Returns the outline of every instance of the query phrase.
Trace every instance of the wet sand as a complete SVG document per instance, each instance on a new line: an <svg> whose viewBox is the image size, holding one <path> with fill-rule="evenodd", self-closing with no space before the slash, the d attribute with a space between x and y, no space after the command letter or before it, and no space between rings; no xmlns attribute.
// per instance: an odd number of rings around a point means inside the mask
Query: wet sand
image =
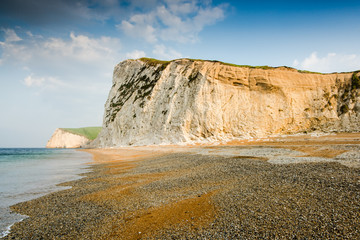
<svg viewBox="0 0 360 240"><path fill-rule="evenodd" d="M304 238L315 239L360 239L360 134L346 134L319 137L301 136L297 137L260 140L209 146L169 146L135 147L103 150L97 149L85 150L93 154L96 164L91 165L92 171L82 179L64 184L72 187L71 189L53 193L31 201L18 204L11 208L15 211L31 217L14 225L10 234L4 239L243 239L255 239L259 238L274 239Z"/></svg>

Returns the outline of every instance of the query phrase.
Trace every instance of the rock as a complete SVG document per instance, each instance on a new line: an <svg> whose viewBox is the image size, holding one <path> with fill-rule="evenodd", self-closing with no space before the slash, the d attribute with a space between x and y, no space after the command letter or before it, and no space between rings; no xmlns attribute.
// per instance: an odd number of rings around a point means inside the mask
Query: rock
<svg viewBox="0 0 360 240"><path fill-rule="evenodd" d="M289 134L315 130L324 132L335 131L360 131L360 114L358 110L360 95L359 90L352 80L356 73L343 73L325 74L300 72L295 69L284 67L275 68L263 67L236 66L215 61L180 59L167 62L150 59L125 60L114 68L113 83L105 107L102 131L92 143L92 147L109 147L127 145L142 145L184 143L207 141L227 141L235 138L252 137L263 137L280 134Z"/></svg>
<svg viewBox="0 0 360 240"><path fill-rule="evenodd" d="M91 140L83 136L77 134L71 133L62 129L58 128L59 129L56 129L54 133L48 142L46 146L46 148L78 148L85 145L86 144Z"/></svg>

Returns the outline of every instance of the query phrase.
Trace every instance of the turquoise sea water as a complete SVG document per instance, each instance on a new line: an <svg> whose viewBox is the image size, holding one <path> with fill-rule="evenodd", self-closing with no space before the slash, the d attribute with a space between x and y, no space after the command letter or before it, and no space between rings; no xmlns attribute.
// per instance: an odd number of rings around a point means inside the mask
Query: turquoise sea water
<svg viewBox="0 0 360 240"><path fill-rule="evenodd" d="M85 164L92 161L91 155L87 153L82 152L71 149L56 149L34 148L0 148L0 237L6 236L12 224L27 217L20 215L10 211L9 207L17 203L37 198L51 192L67 189L69 187L64 187L56 186L57 184L78 179L80 178L79 174L87 172L89 165Z"/></svg>

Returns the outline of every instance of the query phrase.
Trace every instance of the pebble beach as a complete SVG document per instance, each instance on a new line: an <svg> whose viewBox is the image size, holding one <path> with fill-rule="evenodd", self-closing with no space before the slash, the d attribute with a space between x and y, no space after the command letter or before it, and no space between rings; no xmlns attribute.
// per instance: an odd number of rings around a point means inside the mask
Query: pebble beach
<svg viewBox="0 0 360 240"><path fill-rule="evenodd" d="M92 171L84 174L82 179L62 184L73 188L46 195L37 199L12 206L12 210L30 217L12 226L10 234L3 239L337 239L360 239L360 142L358 134L352 134L339 136L284 138L253 142L246 142L209 146L174 146L140 147L117 149L94 149L84 150L94 155L94 164L90 164Z"/></svg>

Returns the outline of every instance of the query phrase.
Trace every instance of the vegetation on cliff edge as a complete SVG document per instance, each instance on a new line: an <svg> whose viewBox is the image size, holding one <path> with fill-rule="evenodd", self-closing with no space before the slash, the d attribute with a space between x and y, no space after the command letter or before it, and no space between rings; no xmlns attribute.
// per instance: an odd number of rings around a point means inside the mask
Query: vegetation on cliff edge
<svg viewBox="0 0 360 240"><path fill-rule="evenodd" d="M257 69L262 69L266 70L271 69L276 69L280 67L288 68L289 69L293 69L300 73L317 74L332 74L330 73L326 73L316 72L305 70L299 70L291 67L285 66L274 67L265 65L263 66L240 65L229 63L228 63L216 60L209 60L197 59L183 58L191 61L212 62L218 63L229 66L238 67L248 68ZM160 70L161 70L165 69L167 65L171 63L172 61L179 60L179 59L170 60L168 61L155 59L153 58L148 58L144 57L139 59L140 60L144 62L145 62L151 66L159 66L160 64ZM357 87L354 88L360 88L360 79L358 75L356 74L360 72L360 71L356 71L353 75L352 81L356 83L352 85ZM352 73L350 72L340 72L343 73Z"/></svg>
<svg viewBox="0 0 360 240"><path fill-rule="evenodd" d="M358 73L360 73L360 71L355 71L352 76L352 80L351 78L352 82L351 81L352 85L352 89L359 89L360 87L360 77Z"/></svg>
<svg viewBox="0 0 360 240"><path fill-rule="evenodd" d="M198 61L205 62L205 61L218 63L229 66L247 68L258 69L262 69L266 70L270 69L274 69L279 68L266 65L260 66L245 65L241 65L230 63L228 63L216 60L210 60L196 59L184 58L192 61ZM145 57L138 59L150 65L151 66L161 66L161 70L165 69L167 65L171 63L173 60L168 61L155 59L153 58L148 58ZM300 73L322 74L324 74L324 73L308 71L306 70L298 70L294 68L285 66L281 66L283 67L296 70ZM177 60L179 59L174 59Z"/></svg>
<svg viewBox="0 0 360 240"><path fill-rule="evenodd" d="M102 128L100 127L86 127L82 128L61 128L61 130L78 135L83 136L91 140L94 140L100 132Z"/></svg>
<svg viewBox="0 0 360 240"><path fill-rule="evenodd" d="M140 60L150 65L151 66L155 66L153 67L160 65L161 65L161 69L165 69L166 67L171 61L165 61L152 58L146 58L144 57L139 59Z"/></svg>

